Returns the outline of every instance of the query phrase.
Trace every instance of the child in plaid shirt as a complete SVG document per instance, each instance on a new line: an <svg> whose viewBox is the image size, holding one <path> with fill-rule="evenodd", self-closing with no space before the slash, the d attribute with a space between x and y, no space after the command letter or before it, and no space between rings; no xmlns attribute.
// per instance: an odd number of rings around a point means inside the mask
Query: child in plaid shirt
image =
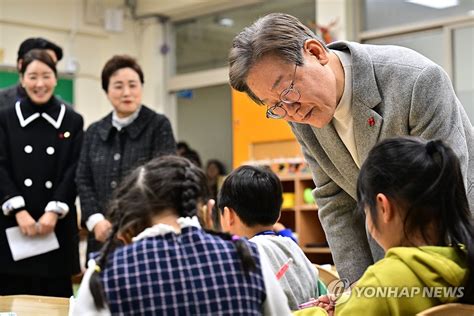
<svg viewBox="0 0 474 316"><path fill-rule="evenodd" d="M169 156L152 160L129 175L117 190L110 209L110 219L113 224L110 236L96 259L90 261L78 294L74 315L248 315L289 315L287 301L268 263L260 256L256 245L238 237L225 234L210 234L202 230L195 215L209 193L204 173L186 159L174 156ZM126 245L118 247L118 240Z"/></svg>

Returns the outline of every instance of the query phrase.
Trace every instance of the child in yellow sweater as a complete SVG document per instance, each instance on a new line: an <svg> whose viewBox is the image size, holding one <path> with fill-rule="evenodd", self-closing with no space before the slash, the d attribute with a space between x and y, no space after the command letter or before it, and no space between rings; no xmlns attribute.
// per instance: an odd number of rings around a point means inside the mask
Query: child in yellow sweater
<svg viewBox="0 0 474 316"><path fill-rule="evenodd" d="M372 149L361 169L358 181L357 190L359 211L364 212L368 231L386 252L385 258L369 267L352 289L339 297L322 296L314 304L323 308L331 315L335 312L336 316L353 315L413 315L432 306L455 301L474 305L474 276L472 272L474 265L474 230L459 161L453 151L440 140L427 141L416 138L394 138L385 140ZM314 309L315 314L322 311Z"/></svg>

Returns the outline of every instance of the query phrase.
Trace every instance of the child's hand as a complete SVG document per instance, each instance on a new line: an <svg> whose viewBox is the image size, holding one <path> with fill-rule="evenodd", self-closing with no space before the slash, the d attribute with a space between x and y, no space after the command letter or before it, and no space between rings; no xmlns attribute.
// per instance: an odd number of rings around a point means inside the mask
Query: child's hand
<svg viewBox="0 0 474 316"><path fill-rule="evenodd" d="M326 310L327 311L329 316L332 316L334 313L334 303L327 295L323 295L318 298L315 303L316 305L317 306L322 308Z"/></svg>

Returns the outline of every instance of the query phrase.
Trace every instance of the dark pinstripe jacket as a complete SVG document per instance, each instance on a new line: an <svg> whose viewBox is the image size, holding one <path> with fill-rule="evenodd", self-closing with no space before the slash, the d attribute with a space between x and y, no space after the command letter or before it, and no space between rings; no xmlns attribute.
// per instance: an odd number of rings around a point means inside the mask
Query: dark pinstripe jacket
<svg viewBox="0 0 474 316"><path fill-rule="evenodd" d="M169 120L163 115L157 113L145 106L142 106L138 117L128 126L118 131L112 124L112 113L90 126L86 132L77 171L76 178L82 213L82 222L85 223L90 216L96 213L106 214L107 205L114 189L128 172L154 158L163 155L176 153L176 145ZM90 233L88 247L88 252L98 250L99 243L95 242L94 236Z"/></svg>
<svg viewBox="0 0 474 316"><path fill-rule="evenodd" d="M16 85L14 86L8 87L0 90L0 109L9 106L13 107L14 106L16 101L20 99L20 97L24 97L25 95L20 85Z"/></svg>

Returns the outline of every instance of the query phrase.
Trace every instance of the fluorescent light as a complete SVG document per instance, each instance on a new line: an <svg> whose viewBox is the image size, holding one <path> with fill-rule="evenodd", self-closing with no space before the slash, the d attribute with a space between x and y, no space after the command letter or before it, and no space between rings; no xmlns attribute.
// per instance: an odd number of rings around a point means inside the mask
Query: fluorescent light
<svg viewBox="0 0 474 316"><path fill-rule="evenodd" d="M217 24L224 27L232 27L234 24L234 20L231 18L223 17L219 17L221 18L217 18Z"/></svg>
<svg viewBox="0 0 474 316"><path fill-rule="evenodd" d="M451 7L456 6L459 4L459 0L406 0L405 2L416 4L433 8L438 9L443 9Z"/></svg>

